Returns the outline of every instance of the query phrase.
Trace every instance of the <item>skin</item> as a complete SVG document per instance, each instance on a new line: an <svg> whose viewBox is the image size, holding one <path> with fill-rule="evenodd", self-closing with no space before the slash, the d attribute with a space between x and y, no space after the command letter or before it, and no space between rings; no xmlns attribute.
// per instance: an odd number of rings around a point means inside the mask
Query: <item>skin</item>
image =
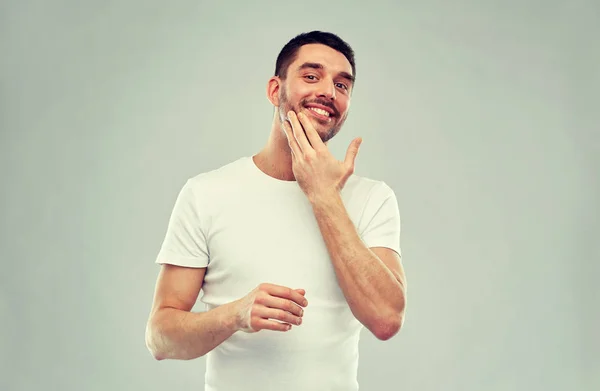
<svg viewBox="0 0 600 391"><path fill-rule="evenodd" d="M399 254L389 248L377 247L367 248L359 236L342 200L340 192L348 178L352 174L361 139L356 139L350 144L344 161L340 162L331 154L319 136L309 117L302 113L296 114L291 110L288 115L290 123L283 123L292 157L292 170L298 182L311 204L335 270L338 282L355 317L380 340L387 340L399 331L404 321L404 314L406 303L406 280Z"/></svg>
<svg viewBox="0 0 600 391"><path fill-rule="evenodd" d="M290 109L297 113L304 113L310 117L314 127L325 144L339 132L348 115L353 84L341 76L345 73L352 75L352 67L344 55L327 46L318 44L311 44L300 47L296 59L289 65L285 79L275 76L271 77L267 84L267 99L276 107L269 137L266 145L254 158L256 165L267 174L278 179L289 181L296 180L292 170L292 160L287 138L283 126L287 119ZM324 103L334 110L335 114L331 121L324 121L317 118L306 106L315 103ZM323 69L304 68L299 70L298 68L307 63L314 63L323 65Z"/></svg>
<svg viewBox="0 0 600 391"><path fill-rule="evenodd" d="M406 279L399 254L390 249L379 247L367 248L360 238L339 195L347 180L354 171L355 162L362 139L358 138L351 142L344 161L337 161L327 148L327 144L340 130L347 117L352 93L352 82L345 77L352 74L351 65L342 54L324 45L311 44L300 47L296 58L289 66L285 78L274 76L267 82L267 96L275 109L270 135L264 148L252 158L258 168L274 178L289 181L296 180L311 204L335 270L338 282L355 317L380 340L387 340L397 333L403 324L406 301ZM191 359L203 356L239 330L250 333L266 330L284 332L300 324L304 311L309 309L304 289L267 284L261 284L242 298L204 313L191 313L202 286L206 268L188 268L163 264L156 283L154 299L146 330L146 345L156 359ZM320 103L334 114L329 118L319 116L307 107ZM319 68L302 66L305 64L320 64Z"/></svg>

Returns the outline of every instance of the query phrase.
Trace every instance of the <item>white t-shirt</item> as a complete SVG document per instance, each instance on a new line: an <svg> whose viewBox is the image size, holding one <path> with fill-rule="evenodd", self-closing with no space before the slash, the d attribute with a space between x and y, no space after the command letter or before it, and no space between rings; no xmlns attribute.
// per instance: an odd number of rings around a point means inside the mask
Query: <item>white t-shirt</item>
<svg viewBox="0 0 600 391"><path fill-rule="evenodd" d="M264 282L305 290L308 302L301 325L284 332L265 330L250 334L239 331L207 354L205 385L206 391L332 390L349 391L358 390L357 376L359 335L363 325L354 317L340 288L325 244L309 201L296 182L278 180L262 172L254 163L252 157L243 157L219 168L190 178L183 187L176 201L164 241L155 262L200 268L207 267L200 299L209 310L242 297ZM386 247L400 253L400 218L397 201L393 190L383 182L352 175L341 192L343 202L361 238L367 247Z"/></svg>

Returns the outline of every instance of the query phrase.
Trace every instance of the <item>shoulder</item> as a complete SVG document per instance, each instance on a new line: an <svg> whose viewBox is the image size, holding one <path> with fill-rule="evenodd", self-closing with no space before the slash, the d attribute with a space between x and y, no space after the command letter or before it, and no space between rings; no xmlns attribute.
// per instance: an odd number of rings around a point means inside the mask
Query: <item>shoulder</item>
<svg viewBox="0 0 600 391"><path fill-rule="evenodd" d="M383 198L384 199L395 195L394 191L385 181L352 174L341 192L350 198L355 198L370 199L374 198L379 199Z"/></svg>
<svg viewBox="0 0 600 391"><path fill-rule="evenodd" d="M242 157L227 163L214 169L196 174L188 179L186 185L193 191L202 191L203 193L209 190L222 191L226 190L231 186L237 184L243 176L246 169L247 169L248 157Z"/></svg>

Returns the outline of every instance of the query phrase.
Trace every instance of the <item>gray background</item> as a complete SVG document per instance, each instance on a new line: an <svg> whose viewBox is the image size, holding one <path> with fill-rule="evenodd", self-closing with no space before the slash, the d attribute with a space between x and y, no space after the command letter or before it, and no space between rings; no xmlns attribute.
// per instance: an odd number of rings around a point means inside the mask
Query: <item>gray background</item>
<svg viewBox="0 0 600 391"><path fill-rule="evenodd" d="M369 1L360 6L349 2L291 2L109 1L17 1L0 3L0 160L2 217L0 221L0 390L202 390L205 360L155 362L144 346L144 332L158 268L154 263L177 192L189 177L259 151L268 136L273 111L264 93L279 50L293 35L314 29L336 32L356 49L357 82L348 123L330 145L341 160L350 141L359 135L365 139L357 159L357 174L386 181L396 191L402 216L402 249L410 289L405 328L390 341L382 342L362 331L359 377L362 390L591 390L600 388L599 296L594 287L598 272L600 138L592 111L598 108L600 5L596 2L413 2Z"/></svg>

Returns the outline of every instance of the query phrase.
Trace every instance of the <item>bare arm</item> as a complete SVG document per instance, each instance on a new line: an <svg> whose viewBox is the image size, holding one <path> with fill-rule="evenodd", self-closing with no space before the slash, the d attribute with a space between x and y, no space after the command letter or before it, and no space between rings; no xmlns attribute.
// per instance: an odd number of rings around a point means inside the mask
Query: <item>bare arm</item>
<svg viewBox="0 0 600 391"><path fill-rule="evenodd" d="M312 202L313 209L333 264L339 284L355 317L379 339L387 340L397 333L403 324L406 295L406 281L399 254L387 248L367 248L360 238L346 210L339 193L333 193L324 197L316 198Z"/></svg>
<svg viewBox="0 0 600 391"><path fill-rule="evenodd" d="M170 359L188 360L203 356L228 338L237 331L235 307L234 303L229 303L206 312L200 313L194 313L190 312L197 298L203 283L206 268L186 268L167 264L162 266L156 285L153 307L146 328L146 345L157 360Z"/></svg>
<svg viewBox="0 0 600 391"><path fill-rule="evenodd" d="M288 331L292 324L299 325L303 314L302 308L307 306L304 289L295 289L269 284L261 284L244 297L202 313L190 313L197 298L203 283L206 268L188 268L164 264L161 269L157 282L153 306L146 328L146 345L157 360L170 359L188 360L200 357L211 351L238 331L253 333L264 329L278 331Z"/></svg>
<svg viewBox="0 0 600 391"><path fill-rule="evenodd" d="M367 248L361 239L343 203L340 191L354 171L354 164L362 139L356 137L349 147L344 161L340 162L333 156L306 114L289 111L287 119L283 125L292 157L292 170L296 180L310 202L331 259L339 285L355 317L378 338L384 340L388 339L398 332L403 323L406 298L406 285L399 254L390 249L382 248Z"/></svg>

